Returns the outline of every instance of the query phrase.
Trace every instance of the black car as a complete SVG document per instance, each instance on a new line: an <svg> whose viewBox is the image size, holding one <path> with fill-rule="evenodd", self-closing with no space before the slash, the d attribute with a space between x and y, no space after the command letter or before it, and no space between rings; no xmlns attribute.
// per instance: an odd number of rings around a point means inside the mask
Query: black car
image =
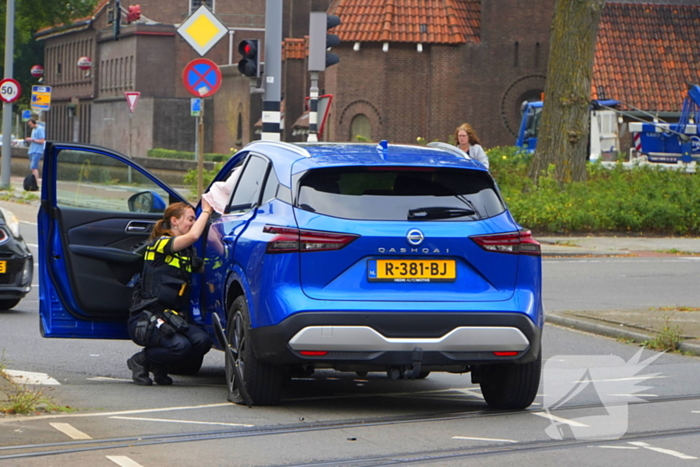
<svg viewBox="0 0 700 467"><path fill-rule="evenodd" d="M33 257L22 237L19 228L19 222L14 214L10 210L0 207L0 310L7 310L15 307L30 290L33 276Z"/></svg>

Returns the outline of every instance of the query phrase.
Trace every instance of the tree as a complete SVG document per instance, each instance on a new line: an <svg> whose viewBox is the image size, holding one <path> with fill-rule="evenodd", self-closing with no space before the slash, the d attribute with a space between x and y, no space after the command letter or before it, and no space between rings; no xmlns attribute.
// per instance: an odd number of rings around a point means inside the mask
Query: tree
<svg viewBox="0 0 700 467"><path fill-rule="evenodd" d="M15 110L23 106L28 108L31 86L37 82L30 74L31 65L43 64L43 42L34 40L34 34L42 28L64 24L69 24L76 19L90 16L94 11L95 6L98 0L73 0L69 2L60 0L15 0L14 68L13 77L18 80L23 90L22 96ZM5 49L6 2L1 2L0 7L0 57L4 57ZM0 71L4 78L4 59L0 58Z"/></svg>
<svg viewBox="0 0 700 467"><path fill-rule="evenodd" d="M551 29L550 46L543 112L536 151L529 169L529 175L536 181L540 174L552 164L555 166L555 177L561 183L586 180L586 157L588 149L590 87L598 26L605 0L556 0Z"/></svg>

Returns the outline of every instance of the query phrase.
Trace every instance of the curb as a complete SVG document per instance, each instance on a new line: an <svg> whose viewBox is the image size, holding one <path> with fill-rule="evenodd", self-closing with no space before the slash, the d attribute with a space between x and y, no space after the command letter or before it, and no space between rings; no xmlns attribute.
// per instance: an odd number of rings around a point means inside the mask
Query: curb
<svg viewBox="0 0 700 467"><path fill-rule="evenodd" d="M545 319L546 323L579 330L599 335L615 338L631 340L637 343L641 343L653 338L654 336L633 331L623 325L619 327L615 327L572 318L565 317L557 314L546 314ZM679 346L679 351L692 354L696 356L700 356L700 345L685 342L681 342Z"/></svg>

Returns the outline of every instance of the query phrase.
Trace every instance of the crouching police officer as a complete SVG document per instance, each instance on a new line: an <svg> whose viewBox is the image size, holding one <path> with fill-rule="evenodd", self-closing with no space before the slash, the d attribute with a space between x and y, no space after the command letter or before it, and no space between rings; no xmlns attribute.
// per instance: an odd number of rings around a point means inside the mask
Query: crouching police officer
<svg viewBox="0 0 700 467"><path fill-rule="evenodd" d="M171 385L173 380L167 375L166 365L178 364L191 359L200 359L210 350L212 343L207 333L196 325L188 322L183 316L190 308L189 293L192 273L201 269L202 260L198 258L192 246L201 236L212 213L212 208L206 200L202 199L202 214L196 219L193 207L181 202L172 204L166 208L162 219L157 222L151 234L144 258L144 267L140 281L134 294L134 301L128 323L129 336L139 345L144 346L143 350L133 355L127 362L134 382L140 385L151 385L153 381L160 385ZM149 372L153 373L153 380L149 376Z"/></svg>

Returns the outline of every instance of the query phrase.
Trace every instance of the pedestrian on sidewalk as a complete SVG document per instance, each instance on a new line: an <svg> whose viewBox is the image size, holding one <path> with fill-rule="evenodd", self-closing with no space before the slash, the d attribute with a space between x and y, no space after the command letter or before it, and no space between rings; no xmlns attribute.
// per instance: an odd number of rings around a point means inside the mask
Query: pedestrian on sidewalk
<svg viewBox="0 0 700 467"><path fill-rule="evenodd" d="M467 123L464 123L455 129L455 139L457 142L457 147L467 154L472 159L479 161L488 169L489 165L488 157L480 144L479 138L471 125Z"/></svg>
<svg viewBox="0 0 700 467"><path fill-rule="evenodd" d="M28 122L28 126L32 129L31 136L24 139L30 144L28 151L28 154L30 162L30 169L35 178L38 186L40 177L39 176L39 161L42 159L44 151L46 138L44 125L37 122L36 118L31 118Z"/></svg>

